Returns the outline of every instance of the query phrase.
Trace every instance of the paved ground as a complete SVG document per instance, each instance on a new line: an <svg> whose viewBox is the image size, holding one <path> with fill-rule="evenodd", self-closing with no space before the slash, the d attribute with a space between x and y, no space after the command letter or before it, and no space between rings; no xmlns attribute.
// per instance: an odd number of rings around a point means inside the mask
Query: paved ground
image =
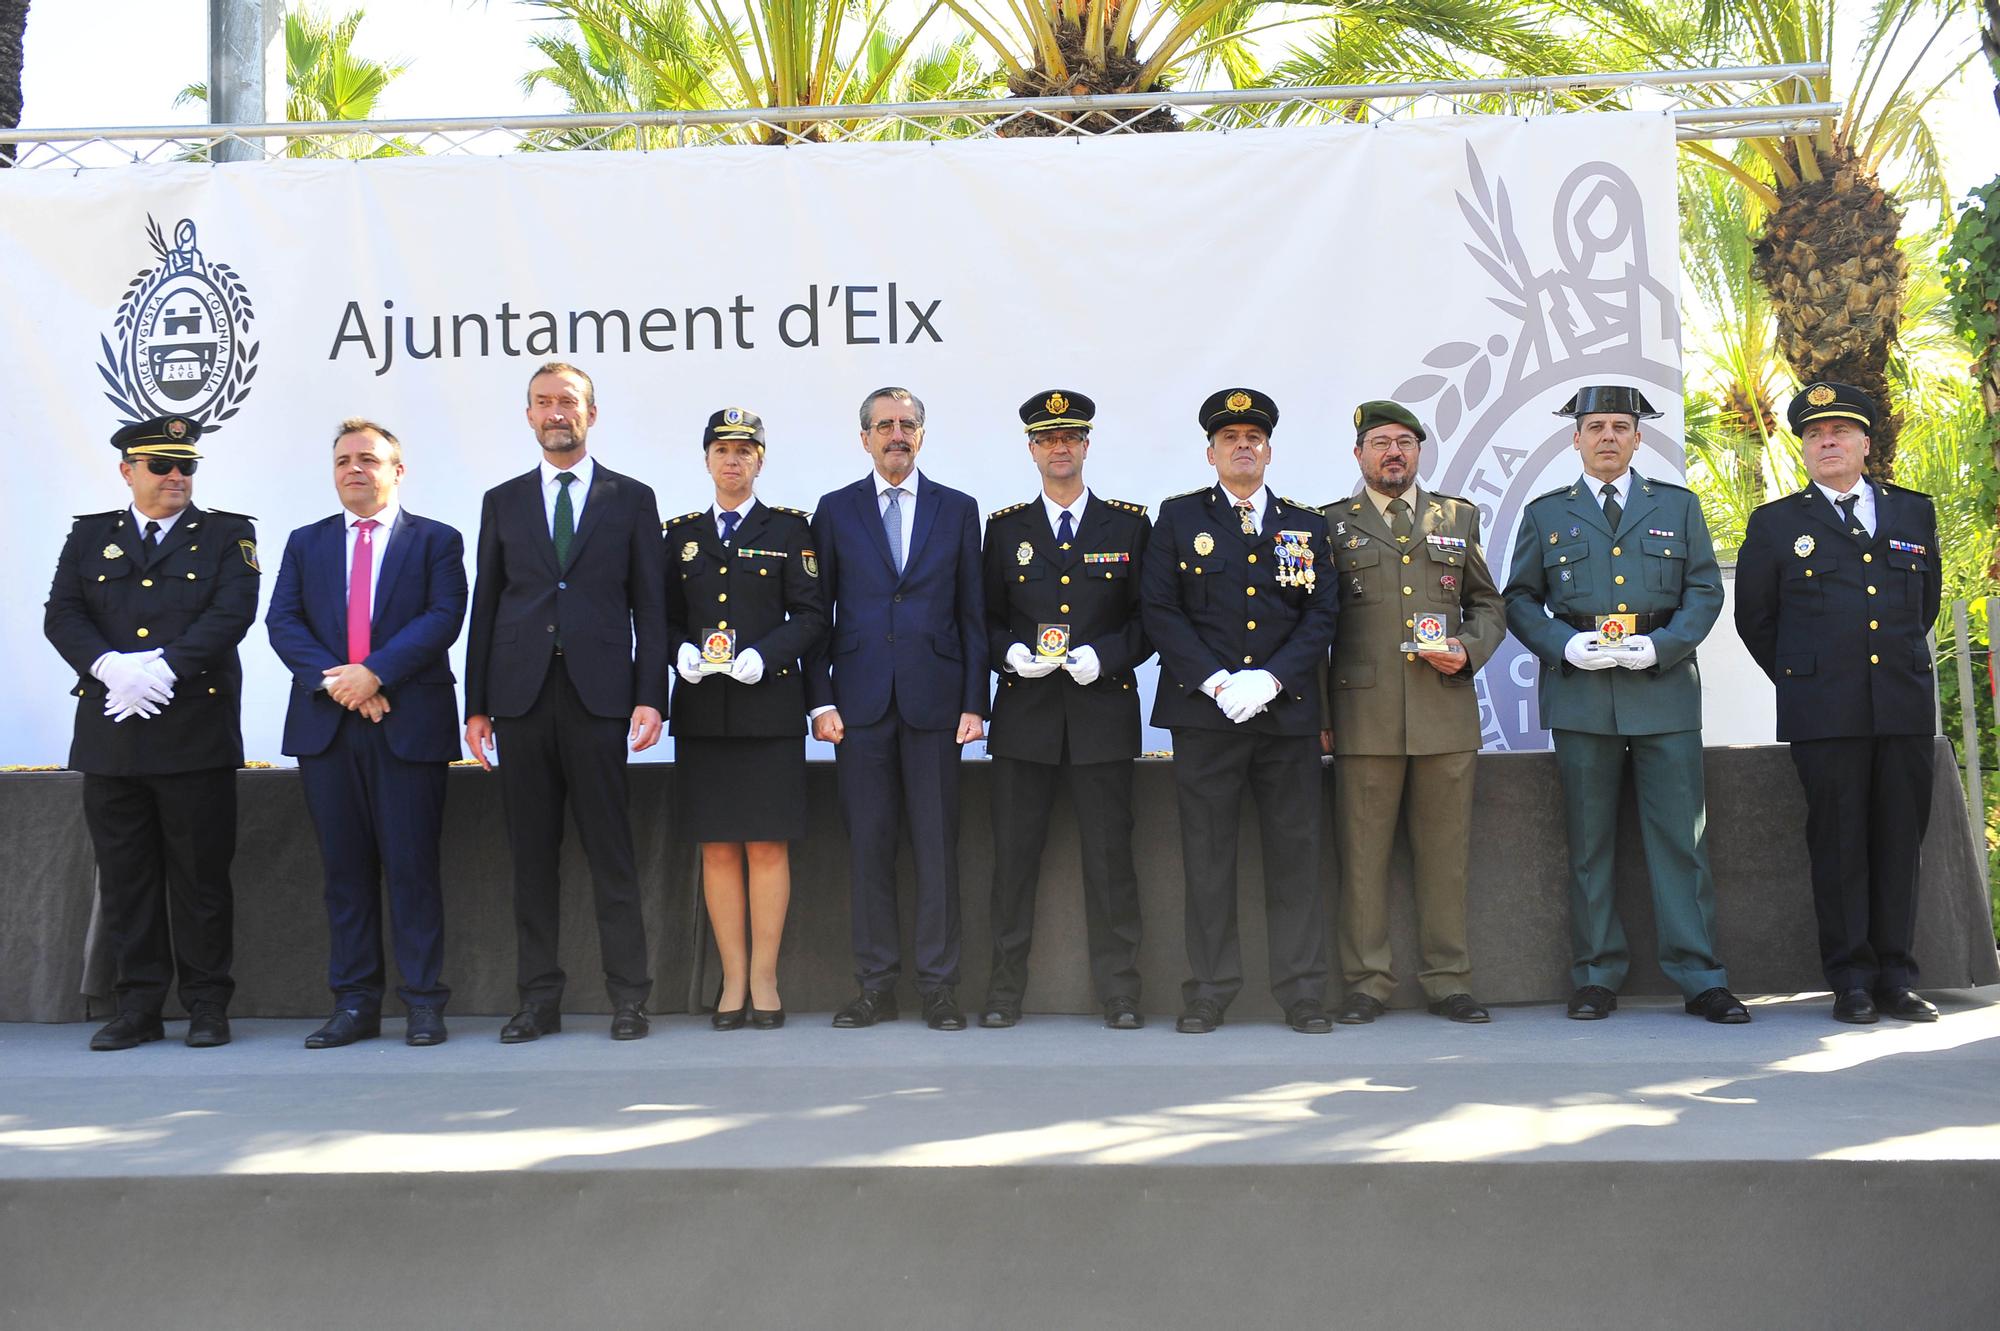
<svg viewBox="0 0 2000 1331"><path fill-rule="evenodd" d="M1946 1014L1936 1025L1837 1026L1823 996L1757 1001L1749 1027L1713 1028L1664 1003L1633 1002L1605 1023L1570 1023L1556 1006L1498 1009L1490 1027L1458 1027L1421 1013L1395 1012L1373 1026L1307 1038L1271 1024L1233 1025L1206 1037L1179 1036L1160 1018L1141 1033L1111 1033L1085 1017L1033 1017L1013 1031L933 1034L911 1018L868 1032L832 1031L824 1014L796 1018L781 1032L713 1033L700 1018L657 1019L650 1040L622 1045L605 1039L605 1018L580 1018L534 1046L499 1047L497 1018L455 1019L447 1046L416 1051L391 1038L331 1052L299 1047L314 1021L243 1021L225 1050L187 1051L177 1039L114 1055L87 1052L88 1026L0 1025L0 1179L584 1169L1510 1161L1875 1160L2000 1159L2000 987L1935 995Z"/></svg>

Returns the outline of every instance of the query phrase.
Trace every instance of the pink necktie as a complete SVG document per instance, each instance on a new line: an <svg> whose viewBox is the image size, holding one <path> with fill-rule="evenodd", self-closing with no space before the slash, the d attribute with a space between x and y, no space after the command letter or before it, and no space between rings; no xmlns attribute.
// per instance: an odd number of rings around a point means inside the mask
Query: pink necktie
<svg viewBox="0 0 2000 1331"><path fill-rule="evenodd" d="M373 530L380 525L376 519L366 519L355 524L357 535L349 581L347 616L348 655L351 663L362 663L369 653L371 645L371 587L373 567Z"/></svg>

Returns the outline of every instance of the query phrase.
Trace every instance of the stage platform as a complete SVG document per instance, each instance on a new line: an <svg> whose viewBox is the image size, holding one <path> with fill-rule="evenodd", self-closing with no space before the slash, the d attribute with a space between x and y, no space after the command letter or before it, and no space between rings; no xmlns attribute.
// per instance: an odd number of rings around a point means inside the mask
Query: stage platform
<svg viewBox="0 0 2000 1331"><path fill-rule="evenodd" d="M1940 993L1941 1023L1840 1027L1824 995L1759 998L1749 1027L1712 1027L1659 1000L1632 1000L1605 1023L1570 1023L1556 1005L1500 1008L1484 1029L1408 1012L1315 1038L1251 1017L1209 1036L1107 1031L1083 1016L1032 1017L1016 1030L931 1033L913 1018L861 1033L830 1029L826 1014L797 1015L783 1031L715 1033L696 1017L660 1018L646 1042L614 1044L596 1016L531 1046L499 1047L497 1018L456 1018L447 1046L416 1051L391 1038L331 1052L302 1050L311 1020L240 1020L232 1047L196 1052L170 1041L119 1054L87 1053L88 1025L0 1025L0 1324L13 1331L53 1328L485 1327L1140 1328L1299 1326L1429 1328L1990 1326L2000 1272L2000 986Z"/></svg>

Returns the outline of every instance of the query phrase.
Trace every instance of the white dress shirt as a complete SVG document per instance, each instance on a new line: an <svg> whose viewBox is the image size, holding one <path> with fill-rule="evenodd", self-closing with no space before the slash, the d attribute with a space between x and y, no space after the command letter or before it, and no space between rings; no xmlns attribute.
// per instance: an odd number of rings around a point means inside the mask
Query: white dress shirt
<svg viewBox="0 0 2000 1331"><path fill-rule="evenodd" d="M1269 502L1270 493L1267 486L1261 486L1250 499L1252 514L1256 529L1261 532ZM1220 491L1225 502L1233 509L1241 501L1225 486L1219 486Z"/></svg>
<svg viewBox="0 0 2000 1331"><path fill-rule="evenodd" d="M904 493L899 497L898 504L902 530L901 552L905 564L909 555L914 522L915 500L920 474L914 468L899 484ZM893 486L877 470L870 473L874 481L877 499L878 517L886 521L888 505L888 492ZM898 565L898 572L902 572L902 565Z"/></svg>
<svg viewBox="0 0 2000 1331"><path fill-rule="evenodd" d="M1603 488L1606 484L1612 485L1622 512L1629 507L1629 495L1633 474L1628 470L1609 482L1601 480L1586 473L1581 482L1589 495L1603 507L1604 503Z"/></svg>
<svg viewBox="0 0 2000 1331"><path fill-rule="evenodd" d="M586 455L574 466L567 468L554 467L544 459L540 465L546 521L553 538L557 498L562 489L557 477L564 469L572 472L576 478L569 486L573 517L573 531L581 526L581 519L594 474L594 460Z"/></svg>
<svg viewBox="0 0 2000 1331"><path fill-rule="evenodd" d="M1846 492L1836 491L1825 485L1814 482L1830 503L1839 511L1839 501L1849 494L1858 494L1860 500L1855 506L1855 519L1871 537L1877 532L1876 498L1873 487L1862 479L1857 481L1854 489Z"/></svg>
<svg viewBox="0 0 2000 1331"><path fill-rule="evenodd" d="M1059 504L1044 492L1041 498L1046 511L1052 533L1060 534L1061 515L1066 512L1070 513L1073 535L1081 530L1084 512L1090 498L1087 488L1074 502L1066 507Z"/></svg>
<svg viewBox="0 0 2000 1331"><path fill-rule="evenodd" d="M398 504L392 500L369 519L364 519L345 511L345 566L347 573L343 586L344 593L351 593L353 569L359 538L358 523L371 519L380 525L371 532L372 560L369 583L369 615L372 622L387 545L400 511Z"/></svg>
<svg viewBox="0 0 2000 1331"><path fill-rule="evenodd" d="M164 518L149 518L136 509L136 505L131 505L129 509L143 541L146 524L150 522L157 522L160 528L156 538L163 546L168 534L184 512L184 508Z"/></svg>
<svg viewBox="0 0 2000 1331"><path fill-rule="evenodd" d="M725 541L732 539L726 532L722 523L723 513L734 512L739 515L736 530L740 531L742 524L746 521L757 501L753 493L741 505L733 509L717 506L714 519L718 538Z"/></svg>

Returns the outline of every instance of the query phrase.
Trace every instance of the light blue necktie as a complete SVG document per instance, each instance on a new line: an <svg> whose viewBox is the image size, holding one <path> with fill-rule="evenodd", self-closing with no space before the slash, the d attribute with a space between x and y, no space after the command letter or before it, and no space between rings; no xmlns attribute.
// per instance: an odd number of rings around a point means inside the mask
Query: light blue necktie
<svg viewBox="0 0 2000 1331"><path fill-rule="evenodd" d="M741 518L741 514L734 510L727 510L720 516L722 544L728 545L733 537L733 533Z"/></svg>
<svg viewBox="0 0 2000 1331"><path fill-rule="evenodd" d="M900 574L903 568L904 555L903 546L903 533L899 503L900 497L906 492L900 487L891 487L886 491L887 501L883 516L885 531L893 567Z"/></svg>

